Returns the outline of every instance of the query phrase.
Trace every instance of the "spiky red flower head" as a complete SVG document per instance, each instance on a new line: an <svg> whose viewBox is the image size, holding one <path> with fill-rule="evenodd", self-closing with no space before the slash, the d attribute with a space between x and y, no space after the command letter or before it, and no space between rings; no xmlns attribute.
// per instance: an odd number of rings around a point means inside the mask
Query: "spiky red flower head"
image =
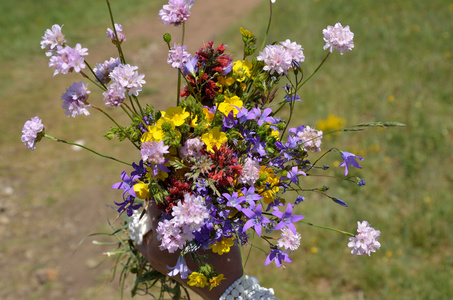
<svg viewBox="0 0 453 300"><path fill-rule="evenodd" d="M234 180L238 178L242 173L242 166L238 164L236 153L226 145L224 143L218 150L216 146L213 147L214 153L209 153L208 155L214 163L210 166L212 171L209 174L209 178L213 179L216 183L216 185L220 188L233 185Z"/></svg>
<svg viewBox="0 0 453 300"><path fill-rule="evenodd" d="M159 209L163 209L167 215L171 214L173 206L175 206L179 201L183 201L185 194L190 193L191 189L190 188L190 184L175 177L171 177L166 183L168 192L171 194L165 198L165 204L157 206Z"/></svg>

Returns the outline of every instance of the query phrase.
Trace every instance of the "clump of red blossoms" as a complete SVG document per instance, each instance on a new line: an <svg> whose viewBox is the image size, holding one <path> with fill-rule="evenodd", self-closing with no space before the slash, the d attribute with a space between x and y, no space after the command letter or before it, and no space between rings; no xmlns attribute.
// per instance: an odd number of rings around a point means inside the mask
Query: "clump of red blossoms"
<svg viewBox="0 0 453 300"><path fill-rule="evenodd" d="M242 173L242 166L238 164L237 156L234 151L224 144L218 150L216 146L213 147L214 153L207 153L213 162L211 166L211 171L208 175L210 179L214 180L217 187L220 188L233 185L234 180L238 178Z"/></svg>
<svg viewBox="0 0 453 300"><path fill-rule="evenodd" d="M181 92L181 96L184 97L188 96L194 93L200 95L202 104L210 107L214 105L214 100L219 90L217 83L217 77L225 72L232 63L232 59L229 54L224 54L227 45L222 44L215 48L213 46L213 40L204 45L201 49L196 52L198 59L197 65L198 70L202 70L202 75L199 77L200 71L197 71L197 78L194 78L191 74L187 74L187 78L189 82L190 88L185 86Z"/></svg>

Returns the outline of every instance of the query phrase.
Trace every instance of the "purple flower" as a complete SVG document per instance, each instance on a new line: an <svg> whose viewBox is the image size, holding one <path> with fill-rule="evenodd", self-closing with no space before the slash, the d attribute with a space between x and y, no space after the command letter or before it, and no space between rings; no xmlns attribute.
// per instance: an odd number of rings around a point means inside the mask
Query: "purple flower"
<svg viewBox="0 0 453 300"><path fill-rule="evenodd" d="M228 114L228 116L225 116L223 120L223 127L224 131L229 131L227 130L236 126L238 122L236 118L234 116L233 110L231 110Z"/></svg>
<svg viewBox="0 0 453 300"><path fill-rule="evenodd" d="M126 36L123 34L123 30L122 25L118 24L115 23L114 26L115 26L115 30L117 34L118 38L120 44L124 41L126 40ZM107 37L111 39L113 44L118 44L118 42L115 33L112 29L108 28L107 29Z"/></svg>
<svg viewBox="0 0 453 300"><path fill-rule="evenodd" d="M248 118L252 118L256 120L259 126L261 126L265 123L264 122L272 123L274 122L274 118L268 116L272 113L272 109L270 108L266 108L262 113L261 110L259 108L255 108L250 111Z"/></svg>
<svg viewBox="0 0 453 300"><path fill-rule="evenodd" d="M187 21L190 16L190 9L194 3L194 0L169 0L168 4L163 6L163 7L159 12L159 18L161 19L163 24L168 25L180 26L183 22Z"/></svg>
<svg viewBox="0 0 453 300"><path fill-rule="evenodd" d="M138 66L132 66L127 64L125 65L119 65L115 68L113 70L109 75L113 82L114 83L122 87L127 90L129 95L137 96L142 89L142 85L147 82L143 79L145 75L137 72Z"/></svg>
<svg viewBox="0 0 453 300"><path fill-rule="evenodd" d="M54 76L60 73L62 74L66 74L70 72L79 72L87 65L85 65L83 56L88 55L87 48L82 48L81 44L76 44L76 48L72 48L68 46L62 46L58 45L55 52L51 57L49 63L49 67L55 67Z"/></svg>
<svg viewBox="0 0 453 300"><path fill-rule="evenodd" d="M255 188L253 185L248 189L245 187L240 190L245 198L245 201L252 207L254 207L256 202L257 201L263 198L261 195L255 193Z"/></svg>
<svg viewBox="0 0 453 300"><path fill-rule="evenodd" d="M169 52L167 62L169 65L170 63L173 68L181 69L184 67L191 58L191 54L185 50L188 48L184 45L180 46L175 43L173 48L169 50Z"/></svg>
<svg viewBox="0 0 453 300"><path fill-rule="evenodd" d="M286 177L282 177L282 179L288 179L293 183L298 184L299 182L299 175L303 175L306 176L306 173L302 171L299 171L297 166L293 166L291 170L292 171L287 171L287 175Z"/></svg>
<svg viewBox="0 0 453 300"><path fill-rule="evenodd" d="M243 231L244 232L248 229L253 226L256 232L260 237L261 235L261 226L266 223L270 223L270 221L267 217L263 216L262 215L262 205L258 204L254 212L248 208L244 208L242 211L248 218L249 220L244 224Z"/></svg>
<svg viewBox="0 0 453 300"><path fill-rule="evenodd" d="M233 192L232 195L231 195L227 193L223 193L222 195L226 200L227 198L227 206L233 207L240 211L242 210L241 203L244 203L242 202L246 201L246 197L242 196L243 197L239 197L237 192Z"/></svg>
<svg viewBox="0 0 453 300"><path fill-rule="evenodd" d="M113 83L108 86L107 91L103 91L104 101L105 105L113 107L117 107L121 105L126 97L126 89L121 86Z"/></svg>
<svg viewBox="0 0 453 300"><path fill-rule="evenodd" d="M61 31L63 25L54 24L51 29L47 29L40 43L41 43L41 48L44 49L48 48L48 52L46 52L47 57L48 56L52 56L53 52L57 47L58 46L63 46L66 42L65 36L64 35Z"/></svg>
<svg viewBox="0 0 453 300"><path fill-rule="evenodd" d="M121 60L118 58L110 58L110 60L105 60L103 64L98 63L94 69L93 70L96 76L96 81L99 82L99 81L104 84L108 84L111 80L112 79L108 76L113 70L115 68L119 65L121 64Z"/></svg>
<svg viewBox="0 0 453 300"><path fill-rule="evenodd" d="M90 114L87 109L90 105L87 103L88 95L91 92L87 90L87 85L84 85L82 81L77 83L73 83L66 91L61 98L63 101L62 108L65 109L65 114L74 117L79 116L83 114L88 115Z"/></svg>
<svg viewBox="0 0 453 300"><path fill-rule="evenodd" d="M23 125L21 140L28 148L29 149L33 151L36 147L36 143L44 136L44 127L41 120L36 116L25 122L24 127Z"/></svg>
<svg viewBox="0 0 453 300"><path fill-rule="evenodd" d="M167 275L172 277L178 275L176 274L180 274L181 279L186 279L188 278L188 274L192 272L190 270L188 267L184 258L184 256L180 255L174 268L167 265L167 268L173 271L167 273Z"/></svg>
<svg viewBox="0 0 453 300"><path fill-rule="evenodd" d="M293 207L289 202L287 206L285 213L283 213L277 210L278 209L274 207L275 211L271 213L276 216L282 220L275 226L274 230L278 230L287 227L296 235L297 234L296 229L293 223L297 222L303 219L305 217L301 215L292 215Z"/></svg>
<svg viewBox="0 0 453 300"><path fill-rule="evenodd" d="M135 175L130 177L129 177L125 171L123 171L121 175L121 177L122 181L114 184L110 187L113 189L123 189L123 199L126 200L126 194L128 194L134 197L136 197L135 192L133 188L134 183L135 185L135 180L139 177Z"/></svg>
<svg viewBox="0 0 453 300"><path fill-rule="evenodd" d="M323 48L324 50L329 49L330 52L333 52L333 48L338 51L342 54L353 49L354 47L353 40L354 34L350 31L349 26L343 27L340 23L336 23L333 27L329 25L327 28L323 30L324 40L326 43Z"/></svg>
<svg viewBox="0 0 453 300"><path fill-rule="evenodd" d="M193 56L185 65L182 71L183 71L183 75L186 76L187 74L191 74L194 77L196 77L196 72L198 72L198 56Z"/></svg>
<svg viewBox="0 0 453 300"><path fill-rule="evenodd" d="M288 254L278 249L273 249L267 257L265 262L264 265L269 265L273 260L278 268L279 267L282 265L282 261L284 261L290 263L293 261L290 259Z"/></svg>
<svg viewBox="0 0 453 300"><path fill-rule="evenodd" d="M305 197L301 196L299 196L296 198L296 202L295 200L294 205L296 205L300 203L305 200Z"/></svg>
<svg viewBox="0 0 453 300"><path fill-rule="evenodd" d="M343 162L338 166L341 167L345 167L345 177L348 173L350 165L351 166L359 169L363 169L362 168L356 160L357 159L361 160L362 162L364 159L364 158L356 156L353 154L345 151L341 151L341 156L343 160Z"/></svg>
<svg viewBox="0 0 453 300"><path fill-rule="evenodd" d="M134 206L134 200L135 198L133 196L129 195L124 201L119 203L115 201L113 202L118 206L119 206L117 210L120 213L124 211L126 211L127 216L131 217L135 210L139 209L142 205L143 204L135 204Z"/></svg>
<svg viewBox="0 0 453 300"><path fill-rule="evenodd" d="M302 101L298 95L297 94L295 95L291 93L290 92L290 85L286 85L282 88L284 88L287 94L284 97L284 101L287 102L299 101L302 102Z"/></svg>

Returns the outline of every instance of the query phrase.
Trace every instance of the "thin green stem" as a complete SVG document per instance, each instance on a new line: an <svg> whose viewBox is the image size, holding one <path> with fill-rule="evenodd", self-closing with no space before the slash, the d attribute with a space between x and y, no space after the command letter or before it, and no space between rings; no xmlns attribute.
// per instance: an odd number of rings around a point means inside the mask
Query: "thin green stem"
<svg viewBox="0 0 453 300"><path fill-rule="evenodd" d="M84 76L95 84L99 87L105 91L107 88L98 77L94 71L85 59L84 61L85 65L89 68L91 72L97 80L102 86L102 87L96 82L94 81L90 78L81 72Z"/></svg>
<svg viewBox="0 0 453 300"><path fill-rule="evenodd" d="M317 225L314 224L305 220L302 220L300 221L308 225L315 227L329 230L341 233L349 236L354 237L355 235L349 232L344 231L337 229L325 226Z"/></svg>
<svg viewBox="0 0 453 300"><path fill-rule="evenodd" d="M115 26L113 15L109 1L110 0L106 0L112 25L115 36L117 41L116 44L120 58L123 64L126 64L125 58L122 51L121 44L119 41L117 32Z"/></svg>
<svg viewBox="0 0 453 300"><path fill-rule="evenodd" d="M298 90L309 80L314 76L324 63L327 59L329 56L331 52L329 51L328 50L327 54L321 62L320 64L312 74L304 81L299 85L297 86L296 90Z"/></svg>
<svg viewBox="0 0 453 300"><path fill-rule="evenodd" d="M48 138L51 140L64 143L70 145L76 146L82 148L91 152L95 154L104 158L110 159L129 166L133 166L131 164L120 160L110 156L104 155L89 148L83 145L76 143L70 142L45 134L44 133L44 137Z"/></svg>
<svg viewBox="0 0 453 300"><path fill-rule="evenodd" d="M260 52L261 51L265 48L266 42L270 28L272 19L272 2L269 0L270 6L270 11L268 23L266 31L261 48Z"/></svg>

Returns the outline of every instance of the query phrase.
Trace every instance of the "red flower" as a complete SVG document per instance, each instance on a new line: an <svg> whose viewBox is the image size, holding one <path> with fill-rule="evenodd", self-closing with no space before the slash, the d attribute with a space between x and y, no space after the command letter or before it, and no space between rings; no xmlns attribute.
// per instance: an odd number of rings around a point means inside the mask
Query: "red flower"
<svg viewBox="0 0 453 300"><path fill-rule="evenodd" d="M222 145L218 150L216 146L213 147L214 153L210 153L208 154L214 163L211 167L211 172L207 175L213 180L214 180L219 188L227 186L227 185L232 186L235 179L237 179L242 173L242 166L237 164L238 162L236 155L234 151L230 149L226 145Z"/></svg>

